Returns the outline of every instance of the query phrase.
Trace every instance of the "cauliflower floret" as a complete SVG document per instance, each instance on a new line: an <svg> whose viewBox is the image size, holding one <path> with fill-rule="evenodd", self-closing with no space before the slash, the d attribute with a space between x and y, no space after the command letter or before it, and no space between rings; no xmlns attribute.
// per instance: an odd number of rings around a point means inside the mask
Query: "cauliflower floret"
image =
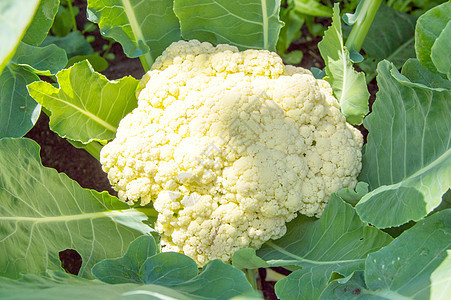
<svg viewBox="0 0 451 300"><path fill-rule="evenodd" d="M241 52L235 47L227 45L214 46L193 40L174 43L164 51L141 82L137 108L121 121L115 139L101 150L101 163L112 185L118 192L120 199L130 204L138 202L143 206L152 201L155 209L159 212L156 229L161 234L163 250L183 252L201 265L216 257L228 262L236 250L245 247L259 248L266 240L280 238L286 231L285 223L291 220L299 213L309 216L320 216L331 193L343 188L354 188L361 168L361 148L363 143L361 134L346 122L327 82L315 79L308 70L284 65L280 57L266 50L249 50Z"/></svg>

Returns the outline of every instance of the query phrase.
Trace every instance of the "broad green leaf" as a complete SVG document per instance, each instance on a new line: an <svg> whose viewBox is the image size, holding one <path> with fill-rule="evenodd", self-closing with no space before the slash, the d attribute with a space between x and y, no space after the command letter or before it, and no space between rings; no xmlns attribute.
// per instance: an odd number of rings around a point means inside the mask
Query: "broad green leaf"
<svg viewBox="0 0 451 300"><path fill-rule="evenodd" d="M182 36L185 39L195 39L208 42L215 44L219 44L223 43L237 46L241 50L250 49L264 49L275 51L276 44L280 30L283 24L279 18L280 0L250 0L238 5L235 1L223 0L174 0L174 11L180 21Z"/></svg>
<svg viewBox="0 0 451 300"><path fill-rule="evenodd" d="M4 70L0 76L0 138L5 137L21 137L27 133L35 124L39 116L41 110L41 106L35 102L31 96L27 93L26 85L34 81L39 80L39 77L31 72L21 67L13 68L12 65L8 65Z"/></svg>
<svg viewBox="0 0 451 300"><path fill-rule="evenodd" d="M401 68L405 61L409 58L415 57L414 40L416 17L409 14L398 11L382 3L379 8L372 25L369 30L362 47L368 57L359 65L366 74L368 83L376 76L376 71L377 65L381 60L386 59L392 62L397 68Z"/></svg>
<svg viewBox="0 0 451 300"><path fill-rule="evenodd" d="M47 35L52 25L59 6L59 0L41 0L33 19L24 36L22 42L26 43L33 46L39 46Z"/></svg>
<svg viewBox="0 0 451 300"><path fill-rule="evenodd" d="M370 254L367 259L365 272L356 272L352 278L340 279L332 283L324 292L321 299L360 299L360 297L367 299L444 299L451 294L451 210L445 210L426 218L394 240L391 244L377 252Z"/></svg>
<svg viewBox="0 0 451 300"><path fill-rule="evenodd" d="M72 15L69 9L62 5L59 6L59 7L52 26L51 30L54 36L63 37L70 33L72 31L73 27Z"/></svg>
<svg viewBox="0 0 451 300"><path fill-rule="evenodd" d="M377 250L391 242L391 237L381 231L362 222L351 205L344 202L337 195L333 194L320 219L316 221L300 216L287 225L287 234L278 240L266 242L256 254L271 266L285 266L295 271L288 276L277 282L275 288L277 296L282 299L317 299L326 287L334 272L346 276L357 270L363 270L365 260L368 254ZM247 267L243 258L241 267ZM254 267L254 262L248 267ZM252 256L248 256L250 262Z"/></svg>
<svg viewBox="0 0 451 300"><path fill-rule="evenodd" d="M451 294L451 246L448 244L446 252L446 257L434 271L433 269L430 279L430 299L439 299ZM427 286L429 282L425 284ZM442 251L442 256L444 254Z"/></svg>
<svg viewBox="0 0 451 300"><path fill-rule="evenodd" d="M331 17L332 15L332 10L328 7L321 4L320 4L318 0L294 0L294 9L300 13L313 16L316 17Z"/></svg>
<svg viewBox="0 0 451 300"><path fill-rule="evenodd" d="M445 79L439 74L431 71L425 67L416 59L408 59L402 68L402 74L408 78L411 82L422 84L429 87L434 88L442 88L446 89L451 90L451 81Z"/></svg>
<svg viewBox="0 0 451 300"><path fill-rule="evenodd" d="M380 300L399 299L393 295L375 295L370 291L367 288L364 278L364 271L358 271L345 278L341 278L333 281L329 285L325 290L319 299L320 300L357 299L374 300ZM400 299L407 300L403 298L398 298Z"/></svg>
<svg viewBox="0 0 451 300"><path fill-rule="evenodd" d="M129 243L136 237L150 232L151 228L142 222L148 219L145 214L128 206L106 192L101 193L91 190L81 188L78 183L53 169L43 167L40 160L38 144L28 139L0 139L0 198L2 202L0 209L0 248L3 254L0 258L0 275L17 279L21 273L44 275L47 270L61 269L58 253L66 249L74 249L81 255L83 263L78 276L91 277L90 268L97 262L103 259L123 255Z"/></svg>
<svg viewBox="0 0 451 300"><path fill-rule="evenodd" d="M109 284L96 280L89 280L60 272L50 272L50 276L44 277L28 274L23 276L18 280L13 280L6 278L0 277L0 297L2 300L23 299L88 299L97 300L130 299L175 300L203 300L226 299L261 299L254 294L252 289L246 281L242 272L232 267L221 262L216 261L210 263L204 268L209 277L202 280L206 287L200 287L200 282L194 280L191 288L185 287L185 291L179 291L177 287L166 287L161 285L128 283L122 284ZM224 271L221 275L220 271ZM244 294L244 298L240 297Z"/></svg>
<svg viewBox="0 0 451 300"><path fill-rule="evenodd" d="M53 44L65 50L67 55L67 58L70 59L73 57L83 55L90 55L94 53L94 51L90 44L88 43L82 34L78 31L74 31L63 37L47 36L46 38L40 46L42 47Z"/></svg>
<svg viewBox="0 0 451 300"><path fill-rule="evenodd" d="M411 13L425 13L423 12L450 0L411 0L411 1L417 8L421 8L417 10L419 11L414 11ZM398 4L400 6L404 6L405 3L404 3L400 1Z"/></svg>
<svg viewBox="0 0 451 300"><path fill-rule="evenodd" d="M67 60L66 52L62 49L52 44L45 47L39 47L31 46L21 42L14 56L11 60L11 63L16 65L25 67L35 74L49 76L55 74L66 66Z"/></svg>
<svg viewBox="0 0 451 300"><path fill-rule="evenodd" d="M398 72L395 66L386 61L382 61L378 67L378 80L379 90L372 112L365 120L364 125L369 131L368 140L364 150L362 171L359 180L369 183L370 192L363 197L355 208L363 221L368 222L379 228L398 226L411 220L418 221L440 204L442 196L451 186L451 122L447 121L451 113L451 90L429 88L424 85L410 82L407 78Z"/></svg>
<svg viewBox="0 0 451 300"><path fill-rule="evenodd" d="M364 271L358 271L345 278L339 279L331 282L321 295L320 300L338 300L345 299L343 300L354 299L377 300L386 300L388 299L382 296L372 295L367 289L364 278Z"/></svg>
<svg viewBox="0 0 451 300"><path fill-rule="evenodd" d="M101 72L107 69L108 67L108 62L102 57L98 55L94 54L90 55L85 55L75 56L68 60L66 67L66 68L70 67L76 63L84 60L87 59L91 65L93 69L97 72Z"/></svg>
<svg viewBox="0 0 451 300"><path fill-rule="evenodd" d="M224 263L218 259L208 262L202 269L201 273L195 277L185 282L171 285L170 287L182 293L205 299L227 299L253 291L252 287L245 277L244 273L228 264Z"/></svg>
<svg viewBox="0 0 451 300"><path fill-rule="evenodd" d="M2 0L0 3L0 28L3 30L0 30L0 74L1 74L7 63L13 56L18 45L30 23L36 11L39 4L39 0Z"/></svg>
<svg viewBox="0 0 451 300"><path fill-rule="evenodd" d="M434 43L431 49L431 58L434 65L438 71L446 75L447 75L448 80L451 80L451 58L450 54L451 44L451 22L448 23Z"/></svg>
<svg viewBox="0 0 451 300"><path fill-rule="evenodd" d="M336 3L334 7L334 12L332 20L332 24L324 34L323 40L318 44L318 48L325 62L326 66L325 70L327 76L325 79L330 83L335 95L339 102L343 114L349 123L354 124L361 124L364 116L369 112L368 103L369 95L366 84L364 73L355 71L351 62L348 49L344 46L338 4Z"/></svg>
<svg viewBox="0 0 451 300"><path fill-rule="evenodd" d="M61 136L73 140L88 143L95 140L105 142L114 138L119 121L137 105L135 93L138 84L137 80L130 76L125 77L117 81L110 81L104 76L94 71L87 61L82 61L69 68L58 72L56 76L58 80L59 88L56 88L49 83L40 81L28 85L28 90L31 96L39 103L51 111L50 122L50 128Z"/></svg>
<svg viewBox="0 0 451 300"><path fill-rule="evenodd" d="M436 70L431 58L431 49L434 43L442 31L451 19L451 3L449 1L441 5L435 7L429 10L418 19L415 31L415 49L418 60L431 71L435 72Z"/></svg>
<svg viewBox="0 0 451 300"><path fill-rule="evenodd" d="M389 245L375 253L371 253L366 260L365 279L368 288L374 291L378 290L382 293L387 290L396 295L418 299L441 299L432 296L445 295L451 284L451 268L449 268L451 260L450 254L451 248L451 210L444 210L426 218L402 234ZM443 264L449 266L444 272L435 273L435 270Z"/></svg>
<svg viewBox="0 0 451 300"><path fill-rule="evenodd" d="M198 297L188 296L167 287L155 285L146 285L129 283L123 284L109 284L96 280L90 280L71 275L61 272L51 272L50 277L42 277L28 274L23 276L18 280L12 280L4 277L0 277L0 297L2 300L25 299L81 299L98 300L129 299L133 300L137 299L168 300L201 300Z"/></svg>
<svg viewBox="0 0 451 300"><path fill-rule="evenodd" d="M157 249L155 241L152 236L141 236L132 242L129 246L124 256L119 258L104 260L94 265L92 269L93 275L104 282L112 284L123 283L143 283L139 276L140 267L143 265L147 258L153 256L157 253ZM197 274L197 267L196 272Z"/></svg>
<svg viewBox="0 0 451 300"><path fill-rule="evenodd" d="M147 284L153 284L169 286L178 284L190 280L198 275L198 267L194 260L193 260L187 256L180 253L168 252L166 253L160 253L148 258L141 267L139 274L141 280Z"/></svg>
<svg viewBox="0 0 451 300"><path fill-rule="evenodd" d="M179 22L173 11L173 0L150 0L146 1L138 0L90 0L88 3L88 19L93 22L98 23L101 31L102 35L113 39L121 44L127 57L142 57L147 66L143 66L147 72L157 55L158 57L171 43L180 40L180 27Z"/></svg>
<svg viewBox="0 0 451 300"><path fill-rule="evenodd" d="M105 282L114 284L131 283L141 283L166 286L177 291L189 296L193 299L228 299L252 291L251 286L242 272L235 268L218 260L211 261L204 266L200 274L196 263L190 258L182 254L173 252L159 253L158 252L154 239L150 236L139 238L130 244L126 254L122 257L117 259L108 259L100 262L95 265L92 270L93 274L99 279Z"/></svg>
<svg viewBox="0 0 451 300"><path fill-rule="evenodd" d="M244 294L237 296L231 298L231 300L264 300L263 294L261 291L253 290L254 291L244 293Z"/></svg>

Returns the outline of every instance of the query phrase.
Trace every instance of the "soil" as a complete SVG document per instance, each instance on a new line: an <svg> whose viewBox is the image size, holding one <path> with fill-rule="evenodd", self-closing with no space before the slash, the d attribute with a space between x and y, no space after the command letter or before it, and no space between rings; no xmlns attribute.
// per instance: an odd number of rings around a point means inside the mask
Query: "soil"
<svg viewBox="0 0 451 300"><path fill-rule="evenodd" d="M99 162L84 150L76 148L49 129L49 118L42 112L39 119L34 128L25 136L38 142L41 147L41 156L43 165L65 173L71 178L79 183L82 187L96 190L100 192L105 190L116 196L116 194L111 188L106 175L102 170ZM127 75L140 79L144 73L139 60L126 58L119 43L114 43L109 51L115 55L115 59L110 62L110 66L102 73L109 79L117 79ZM304 56L300 66L310 69L312 67L323 68L324 64L316 46L321 37L311 37L308 31L303 31L303 37L288 50L301 50ZM76 251L69 249L60 253L63 268L73 274L77 274L81 264L81 258ZM277 299L274 292L274 282L265 281L266 270L260 269L258 282L263 291L265 299ZM75 1L74 4L80 8L80 13L77 17L77 26L81 29L86 21L86 1ZM88 34L96 36L92 45L95 51L101 51L103 45L110 43L102 38L98 30ZM369 86L373 102L377 89L376 84L372 82ZM289 271L282 268L273 269L282 274L288 275ZM366 137L367 131L361 126L360 128ZM326 26L328 21L324 20Z"/></svg>

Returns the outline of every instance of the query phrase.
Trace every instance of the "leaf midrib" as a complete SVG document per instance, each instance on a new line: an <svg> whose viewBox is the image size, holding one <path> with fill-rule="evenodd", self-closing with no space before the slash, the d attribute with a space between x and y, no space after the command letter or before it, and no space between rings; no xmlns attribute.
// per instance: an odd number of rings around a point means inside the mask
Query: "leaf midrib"
<svg viewBox="0 0 451 300"><path fill-rule="evenodd" d="M0 221L28 222L37 223L65 222L70 221L82 220L89 219L95 219L108 217L112 217L124 214L128 216L135 216L142 215L143 213L133 209L126 209L122 210L111 210L99 212L91 213L84 213L71 215L67 215L54 217L6 217L0 216Z"/></svg>
<svg viewBox="0 0 451 300"><path fill-rule="evenodd" d="M137 42L137 46L139 46L139 41L141 41L145 44L146 44L146 40L137 19L132 6L129 0L122 0L123 5L126 16L130 23L130 26ZM150 53L150 51L149 51L143 55L149 66L150 67L153 61L153 59Z"/></svg>
<svg viewBox="0 0 451 300"><path fill-rule="evenodd" d="M264 46L263 44L264 49L268 49L268 29L269 31L268 24L268 17L267 13L266 0L261 0L262 14L263 38Z"/></svg>

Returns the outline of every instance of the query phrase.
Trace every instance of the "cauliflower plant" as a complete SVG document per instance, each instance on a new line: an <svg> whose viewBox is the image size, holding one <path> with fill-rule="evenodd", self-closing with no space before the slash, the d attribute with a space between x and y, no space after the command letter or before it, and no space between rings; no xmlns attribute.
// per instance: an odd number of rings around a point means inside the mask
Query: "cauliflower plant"
<svg viewBox="0 0 451 300"><path fill-rule="evenodd" d="M121 121L115 139L101 150L101 163L120 199L131 205L138 201L143 206L151 202L159 213L155 228L162 236L163 250L181 252L191 257L201 266L215 257L227 262L236 250L246 247L259 248L266 240L282 237L286 231L285 223L291 220L299 213L309 216L320 216L331 193L343 188L354 188L361 168L361 148L363 143L361 134L346 122L327 82L315 79L308 70L285 65L277 54L264 50L247 50L240 53L236 47L228 45L215 46L194 40L174 43L164 51L142 81L138 99L138 107Z"/></svg>

